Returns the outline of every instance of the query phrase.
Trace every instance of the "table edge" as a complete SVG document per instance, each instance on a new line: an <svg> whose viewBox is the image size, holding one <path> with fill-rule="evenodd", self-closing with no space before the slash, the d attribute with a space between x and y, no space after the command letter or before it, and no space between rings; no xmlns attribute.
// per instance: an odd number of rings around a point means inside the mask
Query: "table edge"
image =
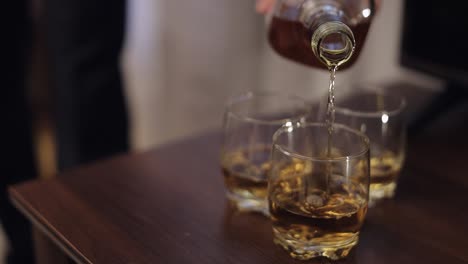
<svg viewBox="0 0 468 264"><path fill-rule="evenodd" d="M64 237L45 219L28 203L17 189L17 186L13 186L8 188L9 198L14 207L18 209L32 224L35 227L41 232L48 238L70 258L77 263L81 264L81 263L85 264L92 263L92 262L82 254Z"/></svg>

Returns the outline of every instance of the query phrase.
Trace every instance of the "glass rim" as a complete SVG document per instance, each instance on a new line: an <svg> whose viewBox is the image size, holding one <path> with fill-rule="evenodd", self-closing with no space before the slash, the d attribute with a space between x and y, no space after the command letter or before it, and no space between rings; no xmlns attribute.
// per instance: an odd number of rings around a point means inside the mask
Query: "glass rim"
<svg viewBox="0 0 468 264"><path fill-rule="evenodd" d="M281 146L277 143L278 137L284 133L290 133L289 129L294 127L298 128L313 127L327 127L327 123L307 122L296 122L295 124L289 125L284 125L274 133L273 137L272 152L277 149L285 155L296 158L316 162L338 162L348 160L356 159L364 155L370 151L370 140L368 136L358 130L354 129L342 124L335 123L332 127L337 128L350 132L363 139L365 146L364 150L354 154L341 157L327 158L312 157L300 154L296 152Z"/></svg>
<svg viewBox="0 0 468 264"><path fill-rule="evenodd" d="M247 123L264 124L269 125L284 125L285 123L297 120L300 120L307 117L311 110L311 105L304 99L296 95L287 93L268 91L247 91L235 95L230 98L226 106L226 114L238 120L243 121ZM286 118L266 120L260 119L237 113L232 109L236 105L245 102L257 97L275 97L279 96L284 99L301 103L304 108L304 112L301 114L294 115Z"/></svg>
<svg viewBox="0 0 468 264"><path fill-rule="evenodd" d="M369 111L355 110L348 107L342 107L337 103L335 106L335 112L338 113L351 116L362 117L374 117L378 118L385 114L390 117L400 114L406 106L406 101L405 97L401 96L390 95L376 92L375 94L378 95L388 98L396 98L399 100L399 104L397 108L389 110L384 110L376 111L378 110L373 111Z"/></svg>

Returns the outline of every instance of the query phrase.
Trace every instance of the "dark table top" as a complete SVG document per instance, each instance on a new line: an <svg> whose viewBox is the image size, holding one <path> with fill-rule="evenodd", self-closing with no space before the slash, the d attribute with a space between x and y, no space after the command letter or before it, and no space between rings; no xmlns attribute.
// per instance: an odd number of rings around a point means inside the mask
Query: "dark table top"
<svg viewBox="0 0 468 264"><path fill-rule="evenodd" d="M272 243L271 225L264 216L253 214L242 214L231 211L224 198L223 182L218 164L219 134L208 134L165 146L145 153L125 155L67 172L53 180L28 182L11 188L10 195L13 202L32 222L76 261L84 263L248 263L305 263L291 259L282 249ZM441 139L441 135L411 140L407 160L395 198L369 210L366 222L361 233L359 245L347 259L336 263L357 263L361 264L468 263L468 154L466 142L459 142L464 134ZM306 263L329 263L322 259Z"/></svg>

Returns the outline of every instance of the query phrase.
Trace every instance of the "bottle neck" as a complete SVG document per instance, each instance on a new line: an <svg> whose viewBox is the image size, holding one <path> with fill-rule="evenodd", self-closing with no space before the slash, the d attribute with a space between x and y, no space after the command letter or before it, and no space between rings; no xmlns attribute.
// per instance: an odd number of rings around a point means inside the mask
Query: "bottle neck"
<svg viewBox="0 0 468 264"><path fill-rule="evenodd" d="M300 17L301 22L312 32L311 41L311 48L317 58L328 67L331 68L337 67L348 61L354 53L355 45L355 40L353 32L346 24L347 19L346 16L342 10L341 6L326 2L325 4L315 1L306 1L301 8Z"/></svg>
<svg viewBox="0 0 468 264"><path fill-rule="evenodd" d="M353 32L347 25L340 21L328 21L321 24L312 32L314 32L311 38L311 48L317 58L328 67L331 68L338 67L347 62L353 55L355 48L355 40Z"/></svg>

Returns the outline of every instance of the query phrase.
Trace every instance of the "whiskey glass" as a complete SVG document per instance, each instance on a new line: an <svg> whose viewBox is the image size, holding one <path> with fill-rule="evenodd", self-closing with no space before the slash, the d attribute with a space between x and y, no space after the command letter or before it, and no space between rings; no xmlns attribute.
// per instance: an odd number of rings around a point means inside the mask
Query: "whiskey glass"
<svg viewBox="0 0 468 264"><path fill-rule="evenodd" d="M223 124L223 135L221 155L221 165L225 183L226 195L231 204L240 211L258 212L268 215L267 196L267 183L270 167L270 158L273 133L284 124L304 120L310 111L310 107L308 103L298 97L277 92L245 92L232 98L226 107Z"/></svg>
<svg viewBox="0 0 468 264"><path fill-rule="evenodd" d="M406 104L404 98L396 94L387 94L382 91L376 91L365 89L360 89L336 103L335 121L341 123L358 130L367 135L370 140L370 176L371 180L370 185L370 201L371 205L384 198L392 198L395 193L398 178L405 159L406 131L405 121L403 113Z"/></svg>
<svg viewBox="0 0 468 264"><path fill-rule="evenodd" d="M362 133L340 124L335 124L333 130L330 135L327 125L323 123L298 123L283 126L274 134L268 193L269 208L273 227L274 242L282 247L294 258L304 260L320 257L326 257L333 260L344 258L358 242L359 233L367 211L369 186L369 139Z"/></svg>

